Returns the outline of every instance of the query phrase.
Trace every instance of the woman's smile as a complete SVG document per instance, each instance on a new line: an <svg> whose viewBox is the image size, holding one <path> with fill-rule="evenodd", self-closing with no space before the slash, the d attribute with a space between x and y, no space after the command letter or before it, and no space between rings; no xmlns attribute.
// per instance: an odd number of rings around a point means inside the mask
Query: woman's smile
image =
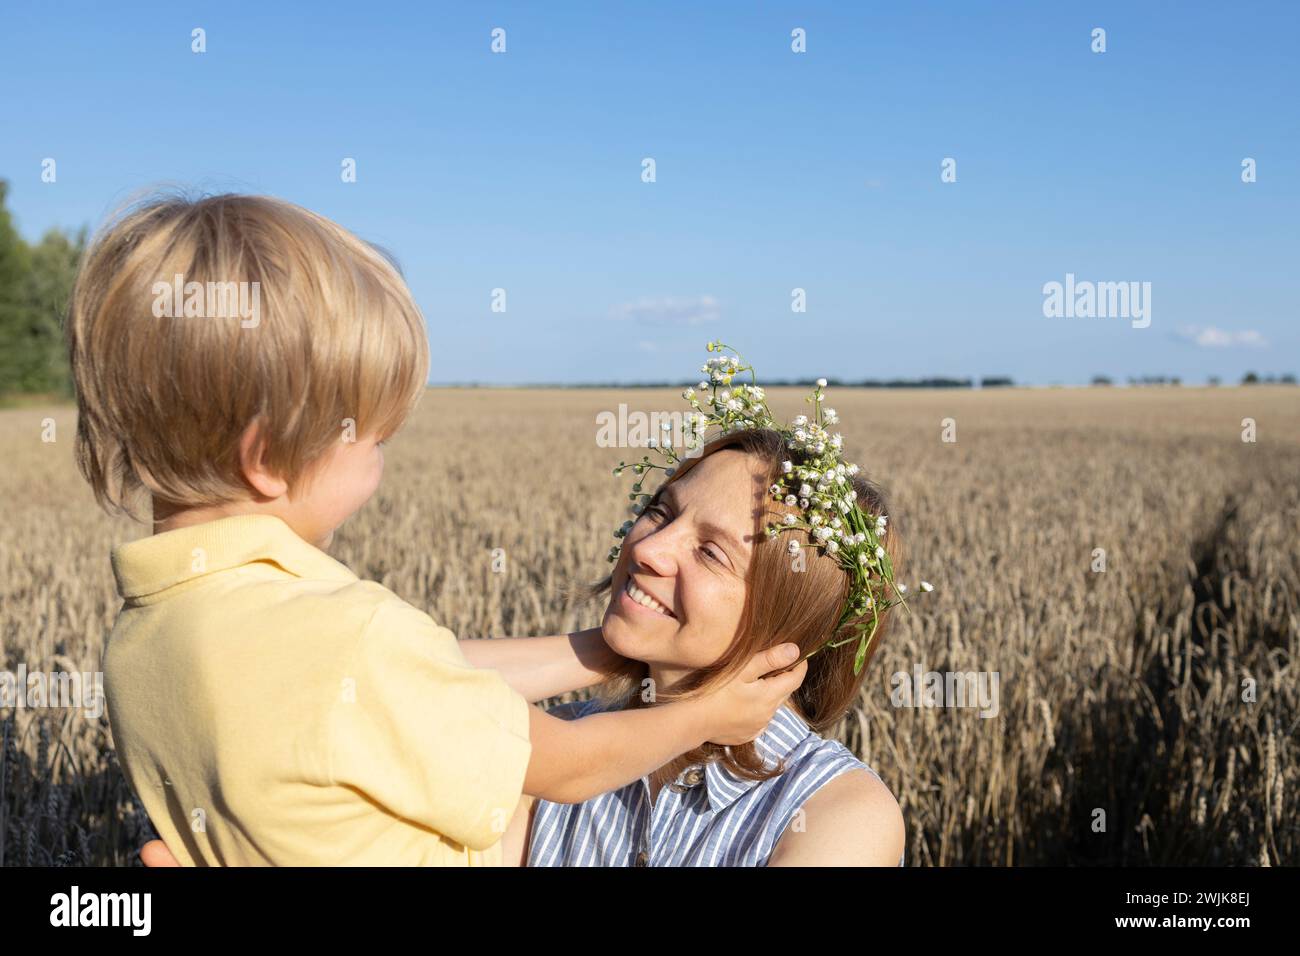
<svg viewBox="0 0 1300 956"><path fill-rule="evenodd" d="M638 587L630 576L621 594L621 602L635 606L639 610L650 612L657 616L675 619L676 615L663 604L652 596Z"/></svg>

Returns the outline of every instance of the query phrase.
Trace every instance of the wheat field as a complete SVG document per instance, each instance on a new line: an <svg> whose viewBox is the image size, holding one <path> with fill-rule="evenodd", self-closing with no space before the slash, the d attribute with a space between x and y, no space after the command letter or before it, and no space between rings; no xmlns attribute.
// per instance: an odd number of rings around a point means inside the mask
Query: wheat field
<svg viewBox="0 0 1300 956"><path fill-rule="evenodd" d="M871 664L860 703L833 733L880 772L900 802L907 822L907 865L1275 865L1300 863L1300 389L1258 386L1241 388L1020 389L957 391L830 389L829 401L842 415L846 453L891 495L891 532L906 537L905 582L931 581L937 589L901 616ZM602 608L579 602L574 587L602 576L613 529L625 516L627 486L609 468L639 451L598 447L596 416L623 403L644 411L681 409L676 391L433 389L386 451L387 471L377 495L338 531L331 553L362 576L377 580L463 636L554 634L597 623ZM0 411L0 490L8 502L0 558L0 670L95 672L118 606L108 555L110 546L146 530L98 512L72 461L75 408L38 406ZM0 709L0 862L7 865L131 865L150 829L115 764L107 720L72 709ZM891 674L919 670L998 673L1001 707L992 719L968 709L892 706ZM771 389L769 401L777 414L798 414L802 391ZM1243 441L1243 419L1253 419L1258 440ZM504 572L493 571L493 550L506 557ZM1105 550L1105 571L1094 570L1096 548Z"/></svg>

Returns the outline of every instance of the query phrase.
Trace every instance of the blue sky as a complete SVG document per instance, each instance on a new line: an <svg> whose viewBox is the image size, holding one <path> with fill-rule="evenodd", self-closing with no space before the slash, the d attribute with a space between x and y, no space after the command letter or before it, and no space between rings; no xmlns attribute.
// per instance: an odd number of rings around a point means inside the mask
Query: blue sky
<svg viewBox="0 0 1300 956"><path fill-rule="evenodd" d="M1093 374L1205 376L1300 372L1300 110L1300 3L952 3L615 3L311 4L7 4L0 16L0 67L8 94L0 127L0 176L10 180L10 203L24 235L94 223L141 188L166 184L279 195L330 217L395 254L429 323L433 382L642 381L693 377L708 338L739 347L765 377L1011 376L1025 383L1087 382ZM1151 325L1138 329L1126 318L1045 318L1043 286L1070 273L1079 281L1151 282ZM207 53L190 52L192 28L206 30ZM357 159L357 182L340 181L343 158ZM807 53L791 52L792 29L806 29ZM40 181L44 158L57 160L57 183ZM807 312L791 312L792 289L806 289ZM490 52L492 29L505 29L506 53ZM1257 161L1257 182L1241 182L1243 158ZM1093 28L1106 29L1106 53L1091 52ZM506 289L506 313L491 311L492 289ZM941 162L956 159L956 182L940 182ZM643 158L655 159L656 182L642 182Z"/></svg>

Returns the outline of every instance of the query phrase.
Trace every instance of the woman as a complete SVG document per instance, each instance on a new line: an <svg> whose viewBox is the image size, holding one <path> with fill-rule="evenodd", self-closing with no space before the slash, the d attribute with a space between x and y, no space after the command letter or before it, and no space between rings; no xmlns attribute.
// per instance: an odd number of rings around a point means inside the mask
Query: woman
<svg viewBox="0 0 1300 956"><path fill-rule="evenodd" d="M790 640L811 655L806 680L755 743L728 748L707 744L629 786L573 806L538 800L516 814L503 841L507 862L530 866L903 865L904 825L898 803L878 775L842 745L818 735L850 710L866 673L853 674L854 643L823 647L834 634L848 586L846 573L826 554L805 558L801 574L780 542L766 539L759 529L785 512L767 493L789 453L778 431L758 429L736 432L708 443L699 458L687 459L661 487L629 531L612 574L596 588L612 593L601 627L611 649L630 660L625 675L601 687L598 699L555 708L557 716L578 716L599 708L638 707L699 691L729 675L759 649ZM862 511L879 515L886 509L878 488L857 476L853 482ZM888 535L886 549L897 566L897 535ZM877 648L888 616L884 614L867 657Z"/></svg>

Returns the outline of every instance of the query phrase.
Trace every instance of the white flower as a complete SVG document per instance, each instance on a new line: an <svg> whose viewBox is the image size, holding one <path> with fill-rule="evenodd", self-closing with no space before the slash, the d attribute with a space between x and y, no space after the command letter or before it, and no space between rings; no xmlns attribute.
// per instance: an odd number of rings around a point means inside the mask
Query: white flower
<svg viewBox="0 0 1300 956"><path fill-rule="evenodd" d="M797 428L794 433L794 438L801 443L807 439L807 432L801 428Z"/></svg>
<svg viewBox="0 0 1300 956"><path fill-rule="evenodd" d="M877 559L882 558L885 553L883 547L877 546L875 550L875 555Z"/></svg>
<svg viewBox="0 0 1300 956"><path fill-rule="evenodd" d="M732 396L730 390L724 389L719 393L719 400L723 402L728 402Z"/></svg>
<svg viewBox="0 0 1300 956"><path fill-rule="evenodd" d="M787 460L782 462L782 469L783 473L789 473L793 470L793 465L792 461Z"/></svg>
<svg viewBox="0 0 1300 956"><path fill-rule="evenodd" d="M792 494L786 496L784 500L787 506L794 506L799 500Z"/></svg>
<svg viewBox="0 0 1300 956"><path fill-rule="evenodd" d="M793 420L792 424L797 428L802 428L808 424L808 418L803 415L799 415Z"/></svg>
<svg viewBox="0 0 1300 956"><path fill-rule="evenodd" d="M818 441L814 447L817 454L821 454L825 451L825 447L826 447L824 442Z"/></svg>
<svg viewBox="0 0 1300 956"><path fill-rule="evenodd" d="M827 385L827 380L824 378L818 378L816 383L819 388L825 388Z"/></svg>
<svg viewBox="0 0 1300 956"><path fill-rule="evenodd" d="M797 520L795 514L786 514L783 519L784 525L791 526L795 524Z"/></svg>
<svg viewBox="0 0 1300 956"><path fill-rule="evenodd" d="M826 546L829 553L836 553L840 547L836 541L829 541Z"/></svg>
<svg viewBox="0 0 1300 956"><path fill-rule="evenodd" d="M800 496L805 497L812 495L813 491L812 487L806 482L801 485L799 492Z"/></svg>
<svg viewBox="0 0 1300 956"><path fill-rule="evenodd" d="M823 417L826 422L833 425L838 423L838 415L834 408L826 408L823 412Z"/></svg>
<svg viewBox="0 0 1300 956"><path fill-rule="evenodd" d="M832 448L839 449L842 447L843 440L841 435L837 433L831 439L830 443Z"/></svg>
<svg viewBox="0 0 1300 956"><path fill-rule="evenodd" d="M789 554L793 555L798 553L800 549L800 544L798 540L791 540L786 547Z"/></svg>
<svg viewBox="0 0 1300 956"><path fill-rule="evenodd" d="M727 408L732 411L738 411L742 410L743 406L742 402L736 399L733 399L727 402Z"/></svg>
<svg viewBox="0 0 1300 956"><path fill-rule="evenodd" d="M866 565L868 562L868 557L865 552L861 552L858 556L858 560L860 565Z"/></svg>
<svg viewBox="0 0 1300 956"><path fill-rule="evenodd" d="M697 386L698 391L707 391L709 387L709 383L706 381L700 381Z"/></svg>
<svg viewBox="0 0 1300 956"><path fill-rule="evenodd" d="M920 587L923 592L930 592L934 590L933 585L926 581L920 581Z"/></svg>
<svg viewBox="0 0 1300 956"><path fill-rule="evenodd" d="M689 401L695 398L695 389L688 387L682 393L684 399Z"/></svg>
<svg viewBox="0 0 1300 956"><path fill-rule="evenodd" d="M808 509L810 505L809 498L800 498L799 501L799 506L803 509Z"/></svg>
<svg viewBox="0 0 1300 956"><path fill-rule="evenodd" d="M779 485L774 484L768 489L774 496L780 494L781 489Z"/></svg>
<svg viewBox="0 0 1300 956"><path fill-rule="evenodd" d="M902 584L897 584L897 590L901 593L905 593L907 589L906 585Z"/></svg>
<svg viewBox="0 0 1300 956"><path fill-rule="evenodd" d="M846 469L848 476L856 476L859 472L859 466L856 464L850 464Z"/></svg>

